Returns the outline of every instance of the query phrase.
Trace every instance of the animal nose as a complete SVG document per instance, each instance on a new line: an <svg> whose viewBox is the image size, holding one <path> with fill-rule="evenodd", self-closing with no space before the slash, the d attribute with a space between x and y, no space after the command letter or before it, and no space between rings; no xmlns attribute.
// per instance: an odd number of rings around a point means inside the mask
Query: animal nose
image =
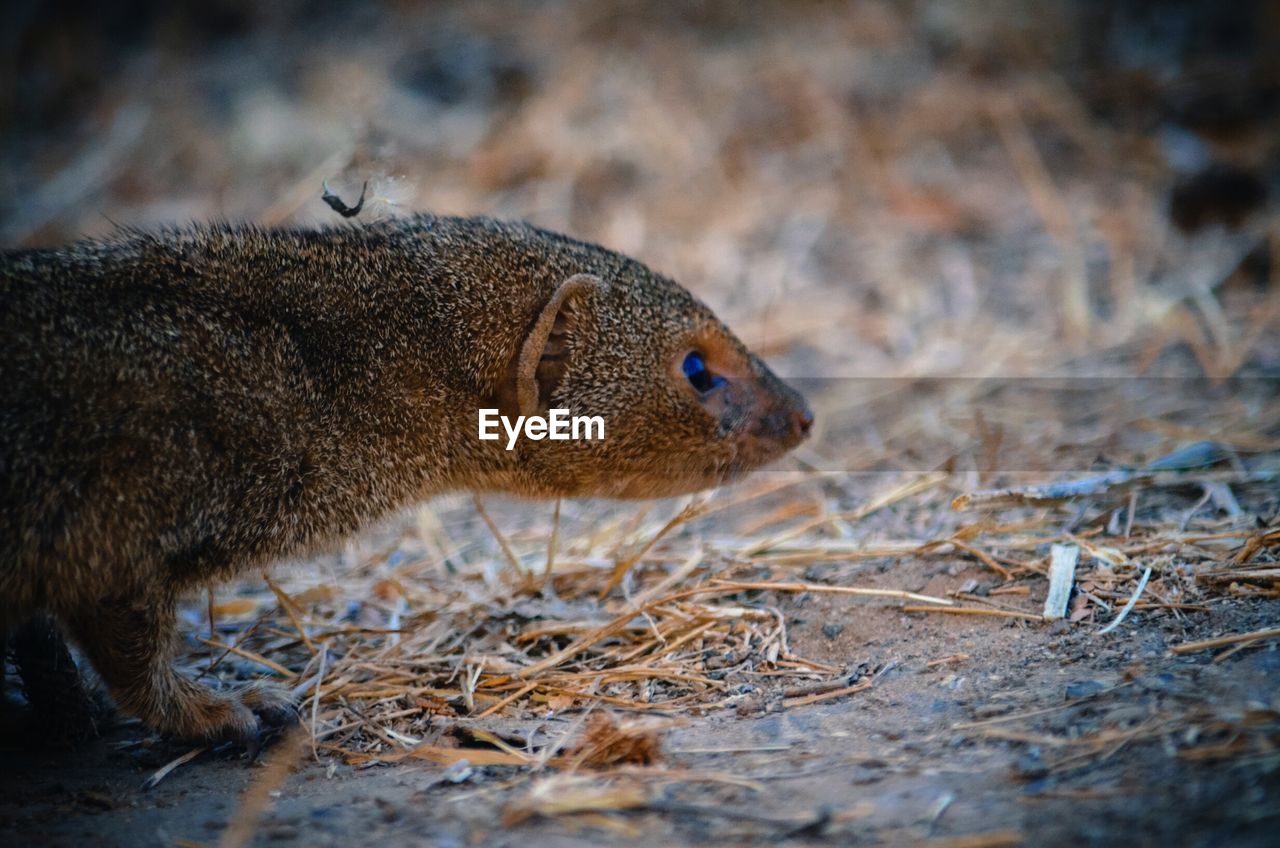
<svg viewBox="0 0 1280 848"><path fill-rule="evenodd" d="M790 428L792 436L798 440L806 437L809 433L814 420L813 415L805 403L801 402L799 406L791 410L789 417Z"/></svg>

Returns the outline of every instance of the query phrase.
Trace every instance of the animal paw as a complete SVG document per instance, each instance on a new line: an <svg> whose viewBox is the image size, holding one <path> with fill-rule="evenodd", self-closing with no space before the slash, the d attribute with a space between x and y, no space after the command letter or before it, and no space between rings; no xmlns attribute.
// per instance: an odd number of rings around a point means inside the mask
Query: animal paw
<svg viewBox="0 0 1280 848"><path fill-rule="evenodd" d="M257 682L237 690L234 694L256 715L262 730L280 730L296 722L299 717L297 705L289 691L275 684L264 682Z"/></svg>
<svg viewBox="0 0 1280 848"><path fill-rule="evenodd" d="M199 686L189 690L180 721L163 728L174 735L202 740L212 743L230 742L247 750L254 759L265 742L270 740L280 729L297 720L297 710L287 690L270 683L259 682L225 693L214 693Z"/></svg>

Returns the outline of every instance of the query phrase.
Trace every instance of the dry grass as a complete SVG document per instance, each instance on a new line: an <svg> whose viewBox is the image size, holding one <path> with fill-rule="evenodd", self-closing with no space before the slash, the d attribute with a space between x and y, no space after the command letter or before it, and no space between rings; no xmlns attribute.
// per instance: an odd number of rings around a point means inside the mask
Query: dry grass
<svg viewBox="0 0 1280 848"><path fill-rule="evenodd" d="M932 538L824 539L813 517L797 519L808 530L797 537L766 524L753 536L729 532L735 523L757 523L770 498L786 504L823 484L799 475L784 488L769 476L695 510L673 506L667 518L641 505L602 529L594 507L566 512L553 569L545 572L546 540L554 528L530 519L526 509L496 518L528 522L509 537L441 558L432 551L453 550L453 521L479 526L465 502L444 502L426 518L387 530L388 547L352 548L342 562L287 577L288 590L274 583L241 590L233 601L213 604L214 614L235 612L238 622L221 621L230 639L213 661L227 663L227 654L276 677L299 696L318 751L359 763L417 758L449 763L589 768L624 762L656 762L659 754L642 741L629 753L587 754L584 740L602 732L591 710L600 708L666 716L697 715L721 709L758 710L775 697L783 709L856 694L872 686L872 679L797 655L789 646L783 598L796 593L836 593L899 606L906 613L992 616L1042 624L1049 554L1054 545L1078 546L1081 558L1069 620L1079 627L1099 627L1117 618L1122 606L1172 615L1208 610L1225 598L1275 593L1276 531L1249 528L1232 519L1202 520L1187 528L1181 500L1159 489L1145 490L1135 505L1145 517L1128 517L1129 490L1094 503L1087 520L1063 530L1077 504L1000 523L987 516L969 524L947 506L953 495L944 481L890 507L902 524L947 515L947 529ZM914 558L969 558L998 565L988 592L940 598L898 589L850 584L859 563ZM511 730L513 720L591 715L585 731L535 741ZM1195 646L1206 648L1267 637L1261 632ZM818 566L822 580L795 581L792 574ZM1246 480L1236 490L1245 499L1260 485ZM1108 526L1128 527L1127 535L1107 533ZM1195 483L1194 471L1178 485ZM442 535L423 537L425 526Z"/></svg>

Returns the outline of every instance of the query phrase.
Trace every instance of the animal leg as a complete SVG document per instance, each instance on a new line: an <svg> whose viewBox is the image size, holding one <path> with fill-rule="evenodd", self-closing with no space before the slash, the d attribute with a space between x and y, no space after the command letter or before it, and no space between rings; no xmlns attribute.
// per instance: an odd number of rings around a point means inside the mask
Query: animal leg
<svg viewBox="0 0 1280 848"><path fill-rule="evenodd" d="M98 736L98 723L103 711L84 687L81 675L63 638L60 628L52 618L42 613L38 613L15 631L11 639L14 664L22 683L23 691L40 728L58 747L73 746Z"/></svg>
<svg viewBox="0 0 1280 848"><path fill-rule="evenodd" d="M257 753L263 730L280 726L296 718L296 711L286 691L267 684L255 684L222 694L181 676L171 665L176 639L175 605L172 600L137 598L101 604L92 614L79 617L74 625L75 635L122 711L140 718L157 731L179 737L213 742L230 740Z"/></svg>

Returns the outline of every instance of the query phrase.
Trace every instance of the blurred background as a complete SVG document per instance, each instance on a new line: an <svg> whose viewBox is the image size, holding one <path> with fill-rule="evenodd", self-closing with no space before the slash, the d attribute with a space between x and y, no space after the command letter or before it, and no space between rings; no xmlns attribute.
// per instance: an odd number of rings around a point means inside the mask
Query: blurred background
<svg viewBox="0 0 1280 848"><path fill-rule="evenodd" d="M7 2L2 33L0 245L50 245L115 229L224 219L276 226L340 222L320 198L323 180L352 204L367 179L371 198L359 221L418 210L524 219L632 254L692 288L777 367L815 397L820 429L797 461L815 469L1075 470L1104 456L1150 457L1191 432L1245 446L1274 431L1278 418L1266 410L1280 369L1277 198L1280 172L1280 5L1266 2L1069 2L707 2L259 3Z"/></svg>

